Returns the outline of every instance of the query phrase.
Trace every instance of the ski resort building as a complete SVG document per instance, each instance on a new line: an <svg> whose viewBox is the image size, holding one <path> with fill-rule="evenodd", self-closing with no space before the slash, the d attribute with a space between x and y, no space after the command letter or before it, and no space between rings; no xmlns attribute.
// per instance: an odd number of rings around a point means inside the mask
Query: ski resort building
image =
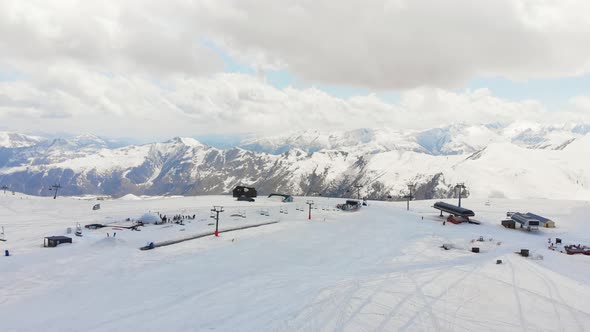
<svg viewBox="0 0 590 332"><path fill-rule="evenodd" d="M50 236L44 238L44 247L56 247L60 244L67 243L72 243L72 238L65 236Z"/></svg>
<svg viewBox="0 0 590 332"><path fill-rule="evenodd" d="M359 201L355 200L346 200L345 204L337 204L336 207L341 210L346 211L357 211L361 208L361 204Z"/></svg>
<svg viewBox="0 0 590 332"><path fill-rule="evenodd" d="M257 192L255 188L254 187L238 186L233 189L233 197L237 198L243 196L255 198L253 197L257 197Z"/></svg>
<svg viewBox="0 0 590 332"><path fill-rule="evenodd" d="M539 221L540 225L541 226L547 228L555 228L555 222L545 217L528 212L525 214L530 217Z"/></svg>
<svg viewBox="0 0 590 332"><path fill-rule="evenodd" d="M528 230L538 229L539 225L540 225L540 221L526 214L519 213L515 213L510 216L510 218L521 225L520 228L525 228Z"/></svg>
<svg viewBox="0 0 590 332"><path fill-rule="evenodd" d="M455 216L457 216L465 218L468 220L469 216L470 217L476 216L472 210L467 209L447 203L443 202L437 202L433 205L433 209L434 208L441 211L441 217L443 212L446 212Z"/></svg>

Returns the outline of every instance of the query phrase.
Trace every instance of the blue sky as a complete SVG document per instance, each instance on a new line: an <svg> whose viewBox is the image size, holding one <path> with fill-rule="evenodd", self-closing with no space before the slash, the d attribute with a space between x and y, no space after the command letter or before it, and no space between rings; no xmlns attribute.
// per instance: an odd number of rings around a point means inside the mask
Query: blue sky
<svg viewBox="0 0 590 332"><path fill-rule="evenodd" d="M553 79L535 79L521 82L508 80L503 78L478 78L471 81L467 86L469 89L487 88L491 90L493 94L504 99L513 100L533 99L542 102L549 111L559 111L566 107L569 99L576 96L586 95L590 95L590 75L583 75L583 76L559 78Z"/></svg>

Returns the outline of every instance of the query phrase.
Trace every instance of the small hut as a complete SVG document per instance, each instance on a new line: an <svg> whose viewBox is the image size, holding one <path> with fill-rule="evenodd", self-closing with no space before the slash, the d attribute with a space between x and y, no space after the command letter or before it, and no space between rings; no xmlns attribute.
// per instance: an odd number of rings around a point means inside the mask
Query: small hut
<svg viewBox="0 0 590 332"><path fill-rule="evenodd" d="M50 236L44 238L44 247L56 247L60 244L67 243L72 243L72 238L65 236Z"/></svg>

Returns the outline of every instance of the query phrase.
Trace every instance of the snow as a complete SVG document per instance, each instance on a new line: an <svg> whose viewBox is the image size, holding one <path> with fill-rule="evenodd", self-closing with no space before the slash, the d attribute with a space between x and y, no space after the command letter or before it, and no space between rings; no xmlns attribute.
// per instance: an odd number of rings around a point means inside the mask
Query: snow
<svg viewBox="0 0 590 332"><path fill-rule="evenodd" d="M4 226L7 240L0 243L0 249L10 250L12 257L0 257L0 318L3 331L131 331L175 331L198 330L235 331L425 331L539 331L581 331L590 329L590 257L566 255L546 249L547 238L561 237L566 243L590 243L590 234L586 221L590 206L587 201L527 200L495 199L491 200L463 199L463 205L475 211L481 225L443 225L430 201L411 201L411 211L405 211L405 202L370 202L358 212L347 213L329 209L343 199L315 197L295 197L295 203L285 204L259 196L255 202L238 202L230 196L170 197L135 200L124 199L93 201L60 197L56 200L18 194L0 195L0 226ZM84 237L72 236L74 244L42 249L43 236L65 235L67 227L96 223L125 226L125 220L146 213L197 215L183 224L146 225L138 232L120 228L84 229ZM220 229L275 220L280 223L185 242L148 251L137 249L151 241L164 241L213 230L210 208L220 204L225 210L220 216ZM502 228L499 223L507 211L530 211L549 217L557 222L557 228L529 232ZM312 220L308 220L305 202L310 198L320 207L312 212ZM513 253L523 248L530 248L533 258L524 258ZM452 243L455 248L447 251L439 248L444 243ZM471 246L481 247L481 254L470 253ZM101 202L102 209L93 211L91 206ZM483 235L485 242L472 241ZM294 207L305 207L304 211L296 211ZM230 215L245 214L246 218Z"/></svg>
<svg viewBox="0 0 590 332"><path fill-rule="evenodd" d="M154 213L144 213L138 220L144 223L145 224L155 224L160 222L161 221L160 216Z"/></svg>
<svg viewBox="0 0 590 332"><path fill-rule="evenodd" d="M119 198L121 200L131 201L136 200L140 200L143 199L135 195L131 194L127 194Z"/></svg>
<svg viewBox="0 0 590 332"><path fill-rule="evenodd" d="M72 169L77 172L87 170L96 170L100 172L111 172L117 169L125 169L139 166L144 162L150 146L131 146L117 149L101 149L90 154L78 158L74 158L58 163L51 164L43 167L56 167Z"/></svg>
<svg viewBox="0 0 590 332"><path fill-rule="evenodd" d="M17 133L0 131L0 147L11 148L20 148L25 147L32 146L41 142L45 140L44 138L36 136L25 135Z"/></svg>

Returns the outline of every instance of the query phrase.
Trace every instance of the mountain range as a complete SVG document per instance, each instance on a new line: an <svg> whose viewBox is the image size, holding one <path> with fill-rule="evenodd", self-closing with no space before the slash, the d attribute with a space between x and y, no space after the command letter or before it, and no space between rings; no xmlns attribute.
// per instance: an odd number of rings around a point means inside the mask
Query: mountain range
<svg viewBox="0 0 590 332"><path fill-rule="evenodd" d="M514 123L509 125L493 124L473 125L459 124L422 131L398 131L380 128L335 132L304 131L278 136L245 139L233 148L221 149L203 144L192 138L176 137L165 142L122 146L111 140L90 134L67 139L51 139L14 133L0 132L0 185L9 186L11 190L37 195L51 195L50 186L59 183L62 187L60 193L66 195L193 195L230 193L234 186L241 184L255 186L261 194L280 192L298 195L319 195L339 197L355 197L359 194L370 199L399 199L407 194L409 182L416 185L414 195L416 199L447 198L457 196L454 188L457 183L465 183L464 196L487 198L523 198L590 199L590 165L587 160L590 147L590 126L577 124L545 125L534 123ZM354 189L358 184L362 186L359 193Z"/></svg>

